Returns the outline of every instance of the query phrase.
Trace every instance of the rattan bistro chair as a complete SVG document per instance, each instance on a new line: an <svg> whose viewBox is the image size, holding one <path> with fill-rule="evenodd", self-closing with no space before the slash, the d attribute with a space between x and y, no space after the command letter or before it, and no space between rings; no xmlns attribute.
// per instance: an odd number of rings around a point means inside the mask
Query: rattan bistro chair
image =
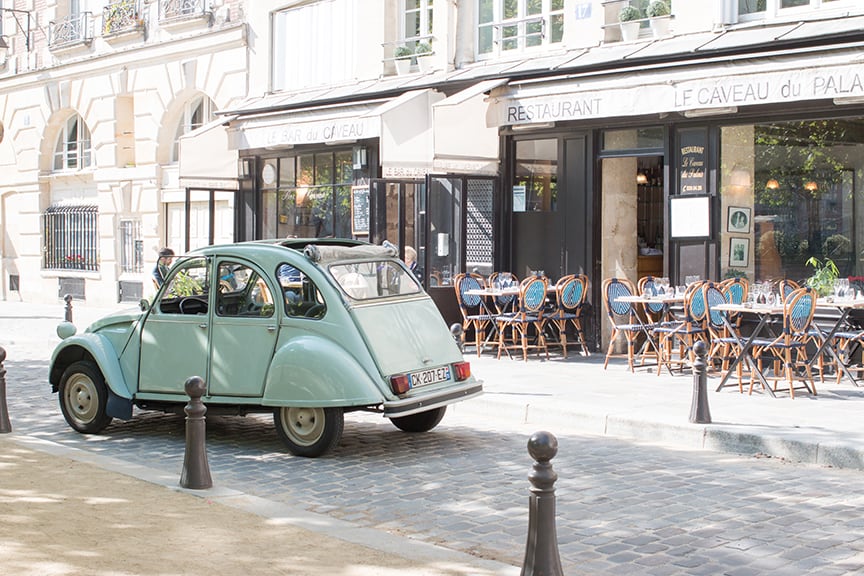
<svg viewBox="0 0 864 576"><path fill-rule="evenodd" d="M469 291L483 289L483 278L477 275L457 274L453 281L458 304L463 318L462 326L463 330L462 340L464 346L466 335L469 329L473 331L477 355L480 356L485 341L486 331L496 317L488 313L482 300L483 296L469 293Z"/></svg>
<svg viewBox="0 0 864 576"><path fill-rule="evenodd" d="M654 328L654 333L657 337L659 356L657 371L659 376L664 363L671 372L673 363L683 367L688 364L692 366L695 360L694 346L697 341L702 340L708 343L708 331L706 327L706 318L707 310L704 298L704 281L691 283L686 290L684 304L684 319L676 323L664 323Z"/></svg>
<svg viewBox="0 0 864 576"><path fill-rule="evenodd" d="M582 323L583 310L589 287L588 277L583 274L563 276L556 284L555 289L556 301L552 310L546 317L549 324L553 327L562 350L563 356L567 358L568 328L572 327L576 340L573 344L580 345L584 356L590 356Z"/></svg>
<svg viewBox="0 0 864 576"><path fill-rule="evenodd" d="M548 350L544 333L544 310L546 298L547 278L538 276L531 276L522 281L515 310L512 314L503 314L496 317L499 343L498 350L498 358L500 359L502 351L513 349L522 349L523 359L527 361L528 350L532 348L545 353L548 359ZM514 343L506 337L508 328L518 341Z"/></svg>
<svg viewBox="0 0 864 576"><path fill-rule="evenodd" d="M620 297L635 295L635 287L631 281L621 278L608 278L603 281L602 290L603 303L612 328L612 332L604 363L604 369L606 369L610 358L613 354L615 343L619 335L623 335L626 341L628 366L631 372L635 372L634 361L635 347L640 335L645 334L649 339L643 352L640 366L644 361L647 347L654 347L654 342L650 337L650 331L654 325L641 320L637 315L637 311L632 303L619 300Z"/></svg>
<svg viewBox="0 0 864 576"><path fill-rule="evenodd" d="M792 291L785 299L783 306L783 326L781 335L774 339L765 339L757 338L753 343L753 355L757 360L757 368L762 372L764 359L773 360L773 369L774 391L778 381L785 378L789 387L790 397L794 399L795 388L794 384L796 380L802 381L807 389L815 395L816 390L808 360L807 345L811 338L810 331L816 303L817 295L811 288L801 288ZM754 380L751 376L749 392L753 393Z"/></svg>

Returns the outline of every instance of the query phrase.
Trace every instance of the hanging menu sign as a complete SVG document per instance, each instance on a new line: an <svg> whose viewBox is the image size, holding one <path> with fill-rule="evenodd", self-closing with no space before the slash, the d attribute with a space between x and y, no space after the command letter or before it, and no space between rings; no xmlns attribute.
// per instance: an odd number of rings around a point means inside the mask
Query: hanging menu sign
<svg viewBox="0 0 864 576"><path fill-rule="evenodd" d="M370 195L369 186L356 186L352 188L351 200L352 218L352 235L368 235L370 227L369 196Z"/></svg>
<svg viewBox="0 0 864 576"><path fill-rule="evenodd" d="M707 135L705 129L681 130L679 134L680 141L679 160L680 171L679 178L679 194L703 194L707 193L705 141Z"/></svg>

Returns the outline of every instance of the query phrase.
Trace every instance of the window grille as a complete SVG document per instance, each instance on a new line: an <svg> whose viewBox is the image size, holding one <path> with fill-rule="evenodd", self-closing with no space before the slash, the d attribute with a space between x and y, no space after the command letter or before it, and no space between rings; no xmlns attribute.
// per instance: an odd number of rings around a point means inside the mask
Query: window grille
<svg viewBox="0 0 864 576"><path fill-rule="evenodd" d="M42 243L43 253L42 268L46 270L75 270L98 271L98 208L94 205L53 205L47 209L41 218L42 228Z"/></svg>
<svg viewBox="0 0 864 576"><path fill-rule="evenodd" d="M121 220L120 225L121 255L121 272L139 273L143 271L143 242L141 238L141 223L137 220Z"/></svg>

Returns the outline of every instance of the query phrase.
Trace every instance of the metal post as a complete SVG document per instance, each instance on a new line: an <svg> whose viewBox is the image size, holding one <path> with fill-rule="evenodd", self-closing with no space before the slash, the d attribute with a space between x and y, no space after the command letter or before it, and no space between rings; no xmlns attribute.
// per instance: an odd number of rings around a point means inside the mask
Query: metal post
<svg viewBox="0 0 864 576"><path fill-rule="evenodd" d="M707 388L707 345L702 341L698 341L693 348L696 356L693 367L693 394L689 421L692 423L700 423L711 424L711 417L708 403Z"/></svg>
<svg viewBox="0 0 864 576"><path fill-rule="evenodd" d="M521 576L563 576L558 546L555 519L555 495L554 484L558 477L549 461L557 455L558 445L557 438L549 432L542 431L533 433L528 442L528 451L532 458L536 461L528 478L532 486L529 501L529 524L526 549Z"/></svg>
<svg viewBox="0 0 864 576"><path fill-rule="evenodd" d="M213 487L207 459L205 441L206 432L205 425L205 416L207 409L201 399L206 390L206 386L202 378L194 376L187 379L185 383L185 390L190 399L189 403L183 408L186 414L186 441L184 462L180 482L181 487L192 489L205 489Z"/></svg>
<svg viewBox="0 0 864 576"><path fill-rule="evenodd" d="M73 298L71 294L67 294L63 297L66 304L65 311L65 322L73 322L72 311L72 302Z"/></svg>
<svg viewBox="0 0 864 576"><path fill-rule="evenodd" d="M8 433L12 432L12 429L8 413L6 399L6 372L4 364L7 354L4 348L0 347L0 433Z"/></svg>

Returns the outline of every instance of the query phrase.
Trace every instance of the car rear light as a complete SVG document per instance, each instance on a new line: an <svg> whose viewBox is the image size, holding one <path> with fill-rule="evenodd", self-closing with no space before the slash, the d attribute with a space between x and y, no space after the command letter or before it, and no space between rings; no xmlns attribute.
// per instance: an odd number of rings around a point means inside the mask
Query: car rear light
<svg viewBox="0 0 864 576"><path fill-rule="evenodd" d="M400 395L406 393L410 388L410 380L409 375L403 374L401 375L395 375L390 377L390 382L391 388L395 394Z"/></svg>
<svg viewBox="0 0 864 576"><path fill-rule="evenodd" d="M471 374L470 363L468 362L458 362L453 365L454 369L454 375L456 381L463 381L469 378Z"/></svg>

